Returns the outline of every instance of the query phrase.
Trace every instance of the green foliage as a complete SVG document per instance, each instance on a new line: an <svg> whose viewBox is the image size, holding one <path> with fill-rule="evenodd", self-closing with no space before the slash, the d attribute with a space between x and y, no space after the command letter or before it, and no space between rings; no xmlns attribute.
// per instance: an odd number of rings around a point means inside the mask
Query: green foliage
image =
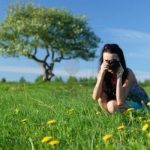
<svg viewBox="0 0 150 150"><path fill-rule="evenodd" d="M61 76L58 77L57 75L55 78L54 76L53 82L55 82L64 83L64 82Z"/></svg>
<svg viewBox="0 0 150 150"><path fill-rule="evenodd" d="M38 83L43 82L43 75L39 75L35 80L35 83Z"/></svg>
<svg viewBox="0 0 150 150"><path fill-rule="evenodd" d="M75 58L75 57L79 57L86 60L90 59L95 57L95 49L98 45L97 44L100 40L94 33L91 29L87 24L86 18L83 16L74 16L68 11L59 9L51 8L45 8L41 6L37 7L31 4L15 4L10 7L7 15L4 21L0 25L0 53L5 54L12 56L16 56L23 55L29 57L34 53L35 48L45 49L46 46L52 49L59 54L61 54Z"/></svg>
<svg viewBox="0 0 150 150"><path fill-rule="evenodd" d="M139 85L146 86L150 86L150 79L147 79L142 82L138 82L141 84Z"/></svg>
<svg viewBox="0 0 150 150"><path fill-rule="evenodd" d="M23 77L21 77L19 81L20 83L24 83L27 82L25 78Z"/></svg>
<svg viewBox="0 0 150 150"><path fill-rule="evenodd" d="M78 84L71 86L67 84L58 84L52 82L51 84L45 83L30 84L26 83L25 84L9 83L0 83L0 89L1 93L0 100L1 104L0 115L0 127L1 131L0 138L0 148L5 150L9 149L20 150L33 149L46 150L50 149L63 150L78 150L82 149L89 150L93 149L94 150L100 149L105 150L118 150L123 149L134 150L141 149L145 150L149 149L150 145L148 134L150 131L150 123L148 122L150 113L145 110L119 114L118 113L112 114L105 113L100 110L97 103L91 99L91 94L94 87L82 86ZM60 141L60 144L52 146L47 143L42 143L41 140L46 136L51 136L55 139ZM105 142L102 137L106 134L112 134L112 138ZM146 122L149 126L146 131L142 131L142 127ZM56 120L56 124L47 124L48 120ZM123 124L125 128L121 130L116 129ZM150 91L150 86L146 90Z"/></svg>
<svg viewBox="0 0 150 150"><path fill-rule="evenodd" d="M1 81L3 83L7 82L8 81L4 78L2 78Z"/></svg>
<svg viewBox="0 0 150 150"><path fill-rule="evenodd" d="M78 79L74 76L69 76L66 83L69 84L76 84L78 81Z"/></svg>
<svg viewBox="0 0 150 150"><path fill-rule="evenodd" d="M89 78L81 78L79 79L79 83L83 85L94 86L96 83L96 78L91 77Z"/></svg>

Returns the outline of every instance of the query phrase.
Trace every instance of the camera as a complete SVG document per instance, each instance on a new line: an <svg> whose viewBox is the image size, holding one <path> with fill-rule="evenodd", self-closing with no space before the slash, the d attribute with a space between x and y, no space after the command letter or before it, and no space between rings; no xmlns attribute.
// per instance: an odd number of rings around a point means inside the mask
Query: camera
<svg viewBox="0 0 150 150"><path fill-rule="evenodd" d="M111 60L107 63L109 63L109 69L115 72L117 71L120 65L119 61L115 59Z"/></svg>

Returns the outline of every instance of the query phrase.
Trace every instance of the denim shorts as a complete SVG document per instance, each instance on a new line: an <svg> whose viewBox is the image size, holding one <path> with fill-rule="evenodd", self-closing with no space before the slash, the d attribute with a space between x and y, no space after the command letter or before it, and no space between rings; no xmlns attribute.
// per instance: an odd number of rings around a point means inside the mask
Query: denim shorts
<svg viewBox="0 0 150 150"><path fill-rule="evenodd" d="M139 109L143 108L143 105L141 103L130 100L126 100L125 103L129 108Z"/></svg>

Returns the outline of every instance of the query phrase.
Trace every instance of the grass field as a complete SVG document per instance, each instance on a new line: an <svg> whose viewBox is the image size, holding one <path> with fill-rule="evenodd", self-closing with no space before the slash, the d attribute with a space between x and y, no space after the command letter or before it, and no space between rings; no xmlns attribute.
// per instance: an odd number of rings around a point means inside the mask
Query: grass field
<svg viewBox="0 0 150 150"><path fill-rule="evenodd" d="M93 86L87 86L76 84L45 83L33 84L25 83L21 84L17 83L0 83L0 150L46 150L50 149L67 150L139 150L146 150L150 148L150 113L146 109L142 110L127 112L120 114L116 113L112 115L112 114L105 113L100 110L96 102L92 100L91 96L92 94ZM150 97L150 87L145 87L146 90ZM42 141L45 136L46 138Z"/></svg>

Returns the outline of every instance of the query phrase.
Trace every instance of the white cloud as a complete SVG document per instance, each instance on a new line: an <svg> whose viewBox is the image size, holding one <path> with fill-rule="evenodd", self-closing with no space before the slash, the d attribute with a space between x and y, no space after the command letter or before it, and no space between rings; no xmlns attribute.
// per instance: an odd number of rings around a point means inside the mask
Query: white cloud
<svg viewBox="0 0 150 150"><path fill-rule="evenodd" d="M140 42L145 42L143 43L148 42L150 45L149 40L150 42L150 34L144 32L133 30L125 29L109 28L108 30L107 28L105 32L108 32L119 38L133 42L133 41Z"/></svg>
<svg viewBox="0 0 150 150"><path fill-rule="evenodd" d="M22 73L37 74L41 74L42 72L43 71L39 68L29 67L25 67L11 66L0 66L0 72L7 72L18 73Z"/></svg>
<svg viewBox="0 0 150 150"><path fill-rule="evenodd" d="M73 75L77 77L91 77L96 76L96 71L92 69L81 69L79 70L75 73L73 68L71 73L71 70L67 71L69 70L61 69L54 69L54 74L58 75L56 76L60 76L64 77L63 76L67 77L69 76L73 76ZM30 67L26 67L10 66L0 66L0 72L5 72L16 73L20 73L35 74L41 74L43 73L41 68Z"/></svg>

